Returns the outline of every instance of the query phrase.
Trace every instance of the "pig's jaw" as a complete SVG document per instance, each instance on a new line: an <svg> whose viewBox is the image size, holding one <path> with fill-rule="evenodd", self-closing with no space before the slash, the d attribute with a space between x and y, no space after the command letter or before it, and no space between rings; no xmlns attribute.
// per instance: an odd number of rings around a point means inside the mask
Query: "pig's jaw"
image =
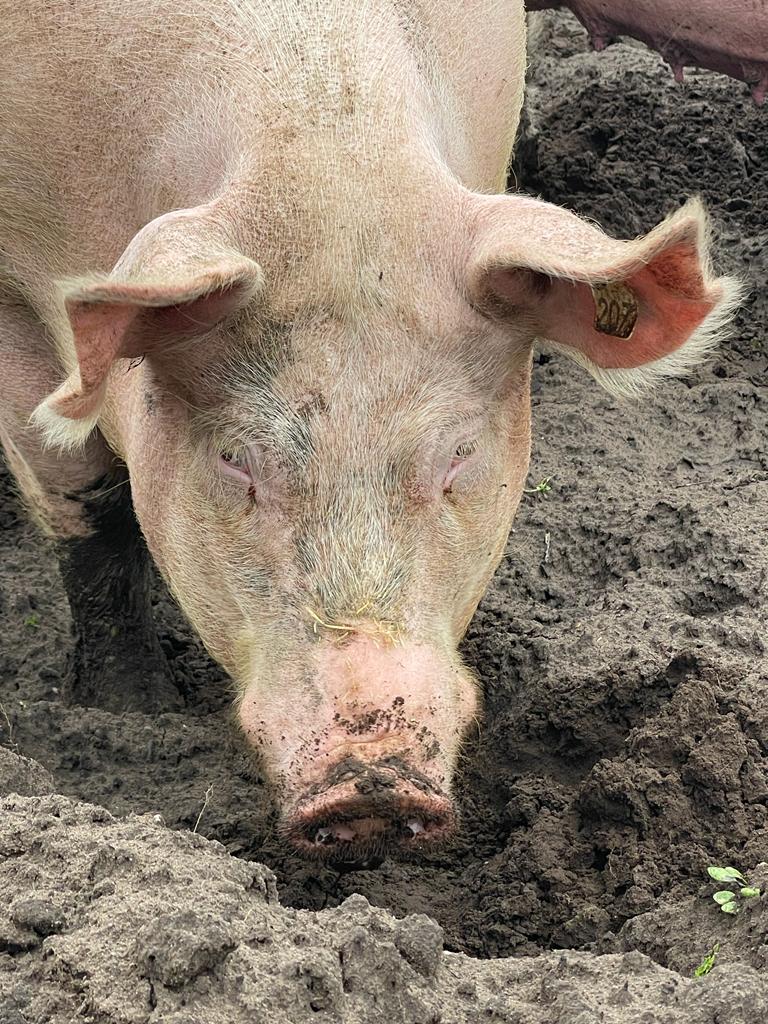
<svg viewBox="0 0 768 1024"><path fill-rule="evenodd" d="M368 638L357 637L341 646L320 641L311 652L312 683L294 693L254 684L246 690L240 705L240 719L249 741L262 753L281 799L281 831L304 855L341 862L363 861L392 850L424 847L446 838L456 825L450 787L459 747L468 723L475 718L476 695L473 681L456 656L422 645L378 646Z"/></svg>

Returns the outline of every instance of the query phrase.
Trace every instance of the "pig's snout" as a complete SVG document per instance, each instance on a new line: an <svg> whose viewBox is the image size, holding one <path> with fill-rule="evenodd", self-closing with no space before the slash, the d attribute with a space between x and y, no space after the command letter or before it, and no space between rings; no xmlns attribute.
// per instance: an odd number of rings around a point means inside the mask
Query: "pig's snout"
<svg viewBox="0 0 768 1024"><path fill-rule="evenodd" d="M425 645L377 645L365 637L355 637L340 645L320 643L312 650L311 674L301 701L275 696L270 700L259 700L255 685L240 704L240 719L252 743L263 751L281 803L280 832L302 855L346 868L368 866L390 854L399 856L433 847L455 831L456 816L449 789L463 732L475 715L477 703L474 683L459 662L445 651Z"/></svg>
<svg viewBox="0 0 768 1024"><path fill-rule="evenodd" d="M282 830L291 843L307 856L342 865L352 863L368 866L378 863L389 852L403 852L432 845L447 838L456 826L452 801L424 776L411 770L399 759L388 759L383 762L366 765L353 758L348 758L329 772L323 784L301 797L283 820Z"/></svg>

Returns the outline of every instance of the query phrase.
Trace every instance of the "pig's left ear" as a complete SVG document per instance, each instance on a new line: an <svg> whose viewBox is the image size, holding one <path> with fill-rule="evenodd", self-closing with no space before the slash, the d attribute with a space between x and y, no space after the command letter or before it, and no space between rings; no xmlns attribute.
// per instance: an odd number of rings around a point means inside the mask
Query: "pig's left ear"
<svg viewBox="0 0 768 1024"><path fill-rule="evenodd" d="M736 280L712 276L707 249L707 217L699 200L691 201L645 236L630 242L611 239L597 227L552 204L517 195L480 198L474 251L470 259L468 285L473 303L497 319L525 320L538 337L563 350L588 369L607 390L624 395L635 393L664 377L683 374L711 351L740 298L741 288Z"/></svg>
<svg viewBox="0 0 768 1024"><path fill-rule="evenodd" d="M63 384L39 405L32 416L47 444L72 448L85 440L98 421L111 369L116 360L150 357L180 341L201 335L249 302L262 286L263 276L258 264L229 246L206 208L174 211L151 222L136 235L111 273L60 283L77 365Z"/></svg>

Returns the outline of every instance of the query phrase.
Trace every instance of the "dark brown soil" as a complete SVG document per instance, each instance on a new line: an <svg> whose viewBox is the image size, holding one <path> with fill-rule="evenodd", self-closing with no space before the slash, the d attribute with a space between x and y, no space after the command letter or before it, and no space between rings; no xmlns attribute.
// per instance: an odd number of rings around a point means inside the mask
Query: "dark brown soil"
<svg viewBox="0 0 768 1024"><path fill-rule="evenodd" d="M768 936L763 909L730 919L712 904L706 866L729 862L750 875L768 856L768 659L766 652L768 553L768 294L765 287L768 265L768 112L754 107L741 85L702 72L680 89L658 57L633 44L620 44L599 55L586 52L585 35L571 19L545 15L543 24L559 26L534 68L516 170L522 187L598 220L611 232L628 238L649 228L693 193L702 194L714 218L718 268L744 276L754 285L729 342L691 378L666 384L640 403L619 403L561 356L538 356L534 384L535 448L529 486L550 477L551 491L525 495L506 559L473 622L464 651L486 685L486 723L468 745L458 788L464 823L453 848L412 863L387 862L376 871L339 874L290 857L275 838L268 787L242 749L229 720L227 682L201 649L160 585L156 590L156 616L163 646L184 689L188 707L182 714L126 715L63 707L57 699L70 642L68 615L55 562L19 508L6 475L0 500L0 702L0 740L49 769L59 793L102 805L114 814L159 812L171 828L192 828L243 858L272 867L283 905L314 910L336 907L354 892L397 915L427 913L443 927L446 948L485 958L567 949L608 953L635 949L687 977L717 941L725 979L768 966ZM582 1021L553 1013L544 1021Z"/></svg>

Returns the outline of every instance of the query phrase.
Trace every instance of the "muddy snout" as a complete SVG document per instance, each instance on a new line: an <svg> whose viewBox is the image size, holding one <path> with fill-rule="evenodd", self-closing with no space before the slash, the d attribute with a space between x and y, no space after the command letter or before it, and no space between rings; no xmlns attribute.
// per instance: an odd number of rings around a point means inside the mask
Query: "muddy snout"
<svg viewBox="0 0 768 1024"><path fill-rule="evenodd" d="M389 853L403 853L431 846L447 838L455 828L455 814L452 802L433 782L398 758L391 757L375 763L366 763L349 756L329 772L322 784L302 795L283 822L283 831L292 844L305 855L342 865L352 863L375 866Z"/></svg>

